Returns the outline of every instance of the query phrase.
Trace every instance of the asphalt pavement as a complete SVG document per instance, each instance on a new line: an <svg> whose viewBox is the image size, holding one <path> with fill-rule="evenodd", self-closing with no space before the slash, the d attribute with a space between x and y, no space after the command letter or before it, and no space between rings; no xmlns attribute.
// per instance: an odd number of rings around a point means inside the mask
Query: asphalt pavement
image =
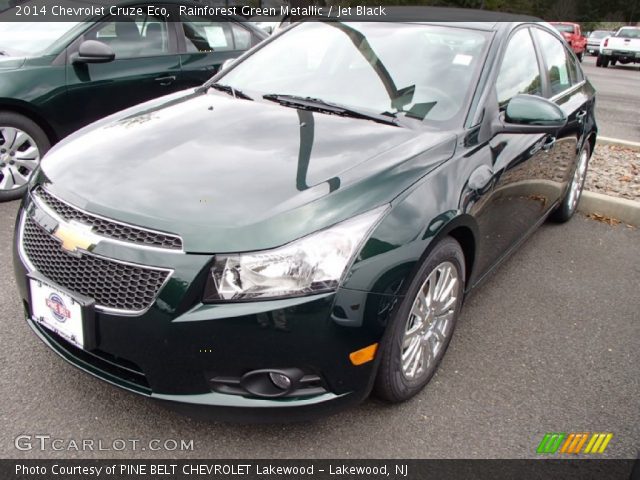
<svg viewBox="0 0 640 480"><path fill-rule="evenodd" d="M11 239L17 203L0 204L0 409L1 427L0 458L247 458L509 458L536 457L535 449L546 432L610 432L614 435L604 456L635 458L640 446L640 301L640 230L621 225L614 227L579 216L566 225L544 225L468 299L447 355L430 385L411 402L391 407L376 400L312 423L285 425L241 425L196 421L167 410L152 401L121 390L92 377L65 363L36 338L24 321L14 282L11 261ZM154 439L193 442L192 451L151 451L143 445ZM40 450L33 435L49 435L62 451ZM71 445L88 439L101 442L101 450L78 452ZM20 435L31 435L32 450L16 449L14 440ZM127 449L116 452L117 440L126 440Z"/></svg>
<svg viewBox="0 0 640 480"><path fill-rule="evenodd" d="M583 70L597 90L596 115L600 135L629 141L640 142L640 64L630 65L616 65L615 67L599 68L595 66L595 56L585 56L582 63Z"/></svg>

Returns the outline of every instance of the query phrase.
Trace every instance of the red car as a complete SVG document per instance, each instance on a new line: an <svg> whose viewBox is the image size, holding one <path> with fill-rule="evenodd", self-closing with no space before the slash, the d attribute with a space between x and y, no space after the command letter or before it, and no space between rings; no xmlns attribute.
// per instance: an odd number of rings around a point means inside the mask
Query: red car
<svg viewBox="0 0 640 480"><path fill-rule="evenodd" d="M582 34L580 25L576 23L564 22L550 22L562 35L570 46L580 61L582 61L584 53L586 50L587 42L587 38Z"/></svg>

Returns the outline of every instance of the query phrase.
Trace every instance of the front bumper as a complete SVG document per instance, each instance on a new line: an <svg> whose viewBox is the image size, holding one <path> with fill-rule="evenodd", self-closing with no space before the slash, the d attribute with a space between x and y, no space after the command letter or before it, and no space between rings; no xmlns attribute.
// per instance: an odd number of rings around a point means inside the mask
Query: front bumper
<svg viewBox="0 0 640 480"><path fill-rule="evenodd" d="M82 370L120 387L164 402L169 406L195 414L227 419L241 418L262 421L292 420L326 414L338 408L362 401L369 393L375 377L377 359L358 366L351 364L349 353L381 341L391 309L398 299L395 295L377 294L346 289L305 297L231 304L203 304L200 300L212 256L186 254L170 255L160 252L137 253L123 248L122 252L110 252L127 261L172 268L173 273L149 310L139 315L122 315L101 311L95 311L95 338L91 350L83 350L31 320L27 275L30 269L19 246L19 234L14 245L14 268L27 322L40 338L61 357ZM296 368L317 379L313 392L276 398L265 398L247 393L222 393L215 378L240 378L249 371L271 369Z"/></svg>
<svg viewBox="0 0 640 480"><path fill-rule="evenodd" d="M369 389L351 391L343 394L325 393L308 397L290 398L279 400L254 398L225 394L212 391L196 394L172 394L156 393L147 388L140 388L140 371L126 371L121 362L111 363L105 352L94 351L90 352L81 350L27 318L27 322L37 336L50 348L62 358L79 369L111 384L158 401L168 408L193 417L229 421L248 421L261 423L270 422L287 422L309 420L327 415L346 407L360 403L368 394Z"/></svg>

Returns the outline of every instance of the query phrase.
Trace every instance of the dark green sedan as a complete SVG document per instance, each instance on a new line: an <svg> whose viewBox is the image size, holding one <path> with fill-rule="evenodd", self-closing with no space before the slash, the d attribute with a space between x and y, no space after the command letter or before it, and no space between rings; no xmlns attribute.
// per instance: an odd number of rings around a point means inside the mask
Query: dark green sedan
<svg viewBox="0 0 640 480"><path fill-rule="evenodd" d="M77 129L107 115L150 99L202 84L218 71L225 60L237 57L266 37L265 33L250 24L216 17L189 15L187 9L181 16L179 7L199 4L169 0L162 3L163 13L150 14L143 8L142 13L89 19L81 22L0 22L0 201L18 198L25 192L27 183L41 158L50 146ZM144 2L121 2L122 6L145 6Z"/></svg>
<svg viewBox="0 0 640 480"><path fill-rule="evenodd" d="M42 341L68 362L112 384L180 408L228 418L287 420L316 415L362 401L372 391L389 402L402 402L419 393L431 379L451 340L465 296L547 218L566 222L576 211L597 132L594 114L595 92L572 51L553 28L544 23L381 23L304 22L295 24L256 47L199 89L183 91L125 110L77 132L52 149L31 181L18 216L15 240L15 273L26 320Z"/></svg>

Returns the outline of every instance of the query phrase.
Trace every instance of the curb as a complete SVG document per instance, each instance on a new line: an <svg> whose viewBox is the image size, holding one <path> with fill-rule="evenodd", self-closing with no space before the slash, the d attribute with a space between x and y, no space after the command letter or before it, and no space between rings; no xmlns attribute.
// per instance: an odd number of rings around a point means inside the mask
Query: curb
<svg viewBox="0 0 640 480"><path fill-rule="evenodd" d="M596 213L601 215L619 220L624 223L635 226L640 226L640 202L635 201L623 198L614 197L590 191L583 191L578 207L578 211L587 214Z"/></svg>
<svg viewBox="0 0 640 480"><path fill-rule="evenodd" d="M598 136L596 140L596 144L607 145L612 145L624 147L636 150L640 150L640 142L629 141L625 140L608 137Z"/></svg>

